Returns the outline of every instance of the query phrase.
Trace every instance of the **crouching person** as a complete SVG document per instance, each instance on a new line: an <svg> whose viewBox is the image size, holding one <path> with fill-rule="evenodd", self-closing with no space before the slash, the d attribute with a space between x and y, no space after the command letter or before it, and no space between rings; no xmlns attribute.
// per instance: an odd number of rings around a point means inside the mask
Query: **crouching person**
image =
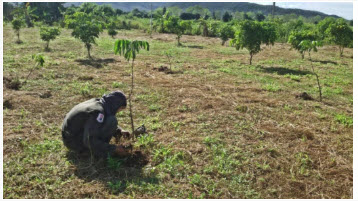
<svg viewBox="0 0 358 201"><path fill-rule="evenodd" d="M129 154L128 150L122 145L115 145L109 144L111 138L117 135L129 135L129 132L122 130L118 125L116 117L115 118L116 113L126 108L127 102L125 95L119 91L115 91L105 95L99 99L91 99L81 103L72 108L65 118L62 127L62 138L65 146L71 150L80 153L88 152L99 157L107 157L108 155L115 156L128 156Z"/></svg>

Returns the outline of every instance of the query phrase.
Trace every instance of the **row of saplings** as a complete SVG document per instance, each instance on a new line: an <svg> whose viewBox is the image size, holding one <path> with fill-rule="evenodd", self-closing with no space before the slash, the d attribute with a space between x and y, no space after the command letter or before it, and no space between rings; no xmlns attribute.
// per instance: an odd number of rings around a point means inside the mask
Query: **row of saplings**
<svg viewBox="0 0 358 201"><path fill-rule="evenodd" d="M252 59L254 55L261 51L261 44L274 45L274 43L277 39L277 34L274 23L268 22L262 22L246 20L241 22L237 28L237 30L234 34L233 28L229 26L223 28L225 35L222 39L225 43L229 38L233 38L230 42L230 46L234 46L238 50L245 48L249 51L250 56L249 63L252 64ZM92 44L96 44L95 40L103 30L102 25L94 22L91 14L81 12L77 12L72 15L65 17L65 22L68 28L73 30L72 34L75 38L79 38L85 45L88 51L88 57L91 58L90 52ZM301 53L303 59L306 52L308 53L311 64L312 71L316 78L320 97L320 101L322 101L322 88L320 84L319 77L312 64L311 57L311 51L317 51L317 47L322 46L322 42L316 39L319 38L315 32L307 30L291 31L288 41L294 49L295 49ZM325 32L332 42L339 46L340 55L342 56L344 48L352 45L353 35L351 28L346 23L343 19L341 20L337 20L326 28ZM180 45L180 38L189 25L185 21L170 17L169 20L164 22L167 28L177 35L178 45ZM60 33L59 28L53 27L46 27L44 26L40 28L40 35L42 40L46 41L46 45L45 50L49 50L49 42L55 39ZM148 47L149 51L149 45L142 46L143 44L147 44L147 42L137 41L133 41L133 45L127 41L123 47L132 47L133 50L126 52L124 56L135 58L135 52L139 52L140 47ZM24 22L15 18L12 22L13 27L18 37L18 41L20 43L19 32ZM117 41L116 44L122 44ZM134 55L125 55L130 53Z"/></svg>

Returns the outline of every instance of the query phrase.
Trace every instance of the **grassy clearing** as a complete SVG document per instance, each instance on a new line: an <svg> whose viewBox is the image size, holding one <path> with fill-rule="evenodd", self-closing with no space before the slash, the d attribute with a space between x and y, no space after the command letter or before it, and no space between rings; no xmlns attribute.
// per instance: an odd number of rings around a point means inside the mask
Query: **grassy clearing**
<svg viewBox="0 0 358 201"><path fill-rule="evenodd" d="M115 38L148 40L152 48L149 52L141 51L136 60L134 98L134 115L136 126L145 124L150 133L137 139L134 150L141 150L144 155L135 155L131 158L108 158L104 160L94 160L87 156L79 157L68 151L62 144L60 130L63 117L75 104L93 97L99 97L107 92L119 89L129 94L130 64L112 53L114 39L103 33L92 50L93 61L87 60L85 47L81 42L73 38L69 30L62 30L60 37L51 43L51 52L43 52L45 44L40 40L38 28L25 28L21 33L22 44L15 44L16 37L8 24L4 28L4 78L17 78L22 82L33 65L31 55L42 51L46 57L45 68L33 72L28 82L17 90L9 89L4 85L4 157L4 198L352 198L353 128L353 78L352 49L345 50L344 57L339 58L336 46L327 46L312 54L312 59L323 86L323 102L318 102L318 93L315 78L310 71L310 61L304 60L286 44L277 44L264 50L253 57L253 65L248 65L249 56L246 50L238 51L231 47L221 46L220 39L195 36L182 36L183 47L177 47L175 36L168 34L154 34L152 39L142 31L131 30L119 33ZM172 67L176 73L170 74L158 71L157 67L170 65L163 51L169 49L173 53ZM117 114L121 127L130 128L129 111L123 111ZM316 100L306 101L295 97L304 91Z"/></svg>

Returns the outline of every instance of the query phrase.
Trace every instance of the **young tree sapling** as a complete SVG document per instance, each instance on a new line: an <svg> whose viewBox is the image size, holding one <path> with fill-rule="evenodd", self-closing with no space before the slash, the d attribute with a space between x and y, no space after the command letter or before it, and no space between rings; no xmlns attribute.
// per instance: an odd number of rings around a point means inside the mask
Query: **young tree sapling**
<svg viewBox="0 0 358 201"><path fill-rule="evenodd" d="M114 49L114 53L116 54L123 55L126 60L128 61L132 60L131 67L131 76L132 80L131 85L131 90L129 96L130 116L131 121L132 133L134 133L134 127L133 116L131 99L132 99L134 84L134 62L136 58L136 55L139 53L140 49L144 49L148 51L149 51L149 43L146 41L140 41L134 40L136 41L122 40L116 40L115 42ZM133 137L134 140L134 134L132 137Z"/></svg>

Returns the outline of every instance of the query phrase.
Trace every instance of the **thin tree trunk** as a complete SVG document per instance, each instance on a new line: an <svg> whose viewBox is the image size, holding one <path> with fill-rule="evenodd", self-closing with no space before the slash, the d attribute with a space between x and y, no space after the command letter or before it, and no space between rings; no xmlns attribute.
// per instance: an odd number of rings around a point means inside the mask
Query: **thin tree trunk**
<svg viewBox="0 0 358 201"><path fill-rule="evenodd" d="M222 45L223 47L226 41L224 40L222 40Z"/></svg>
<svg viewBox="0 0 358 201"><path fill-rule="evenodd" d="M319 77L317 73L315 72L312 62L312 60L309 52L310 63L311 61L311 66L312 70L316 77L318 87L319 91L320 99L320 103L322 100L322 93L321 86L319 81Z"/></svg>
<svg viewBox="0 0 358 201"><path fill-rule="evenodd" d="M28 78L35 68L36 66L32 68L26 78L24 82L22 83L26 83L28 79Z"/></svg>
<svg viewBox="0 0 358 201"><path fill-rule="evenodd" d="M344 56L343 55L343 53L344 47L339 47L340 51L340 57Z"/></svg>
<svg viewBox="0 0 358 201"><path fill-rule="evenodd" d="M134 58L132 61L131 72L132 70L132 78L131 89L129 97L130 114L131 123L132 131L132 138L134 141L134 124L133 119L132 104L131 99L132 99L134 84L134 70L133 72Z"/></svg>
<svg viewBox="0 0 358 201"><path fill-rule="evenodd" d="M49 42L51 41L47 41L46 50L49 50Z"/></svg>
<svg viewBox="0 0 358 201"><path fill-rule="evenodd" d="M250 53L250 64L251 66L252 62L253 53Z"/></svg>
<svg viewBox="0 0 358 201"><path fill-rule="evenodd" d="M18 41L20 41L19 34L20 36L20 31L17 31Z"/></svg>
<svg viewBox="0 0 358 201"><path fill-rule="evenodd" d="M86 44L87 49L88 53L88 58L91 59L92 59L91 55L90 54L90 48L91 48L89 44Z"/></svg>
<svg viewBox="0 0 358 201"><path fill-rule="evenodd" d="M167 55L167 58L169 62L170 68L171 71L171 61L170 56Z"/></svg>
<svg viewBox="0 0 358 201"><path fill-rule="evenodd" d="M178 35L177 39L178 43L178 46L181 46L180 41L180 37Z"/></svg>

